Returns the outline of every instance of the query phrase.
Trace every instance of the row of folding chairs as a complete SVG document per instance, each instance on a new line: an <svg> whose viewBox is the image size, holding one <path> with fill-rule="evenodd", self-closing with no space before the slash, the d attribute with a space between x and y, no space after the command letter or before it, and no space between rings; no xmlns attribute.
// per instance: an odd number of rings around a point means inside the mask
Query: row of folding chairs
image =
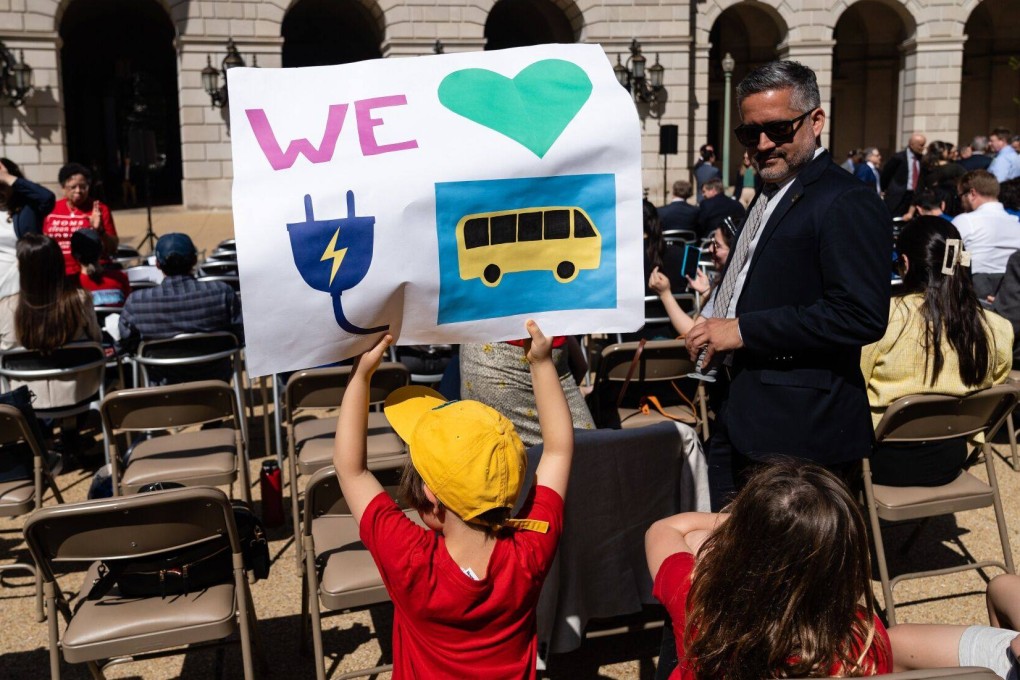
<svg viewBox="0 0 1020 680"><path fill-rule="evenodd" d="M327 465L312 473L306 485L300 529L299 568L303 582L302 627L311 626L318 677L324 677L320 609L342 611L386 601L387 596L369 555L358 544L358 531L342 499L335 476ZM1000 386L963 398L930 395L904 398L892 406L877 431L880 441L901 442L972 436L977 433L991 434L1015 408L1019 392L1013 386ZM995 565L1011 573L1013 566L992 464L992 454L986 442L984 449L989 482L985 484L965 472L949 489L932 489L930 498L919 498L917 489L908 490L907 502L897 496L902 490L872 484L865 464L865 486L890 621L895 622L895 613L888 576L883 567L884 555L878 518L898 520L995 505L1006 563L987 561L961 568L982 568ZM103 418L112 436L120 430L160 428L184 423L183 410L193 409L198 398L182 396L188 384L171 388L131 390L111 394L106 403L116 404L121 396L134 402L136 409L114 410ZM339 404L337 389L345 369L327 369L332 375L320 377L325 383L320 390L311 384L294 388L295 403L311 409ZM91 652L102 658L130 653L131 647L101 646L91 651L74 651L75 642L86 637L81 626L74 628L70 648L62 646L67 661L87 661ZM374 457L371 465L392 491L406 456ZM85 561L111 558L103 552L108 548L78 546L61 557L66 561ZM56 560L60 548L37 549L30 534L29 540L45 585L56 582L44 564L47 555ZM69 617L54 584L45 591L53 629L57 610ZM231 408L235 423L238 415L228 387L220 382L218 393L223 409ZM154 420L131 419L123 414L135 410ZM305 422L297 411L289 426ZM221 483L217 480L190 480L190 484ZM375 386L381 393L391 386L385 382ZM235 443L240 441L239 427L235 424ZM384 666L366 670L366 674L382 671ZM16 420L21 414L4 413ZM306 392L310 401L299 399Z"/></svg>
<svg viewBox="0 0 1020 680"><path fill-rule="evenodd" d="M132 367L133 385L146 386L150 384L150 370L188 370L222 360L230 361L232 367L234 391L239 411L244 414L247 406L254 418L254 407L247 397L244 385L242 347L233 334L225 332L186 334L172 338L142 342L135 354L126 359ZM125 385L121 358L115 354L108 358L103 347L96 342L74 342L44 354L36 350L12 349L0 353L0 390L9 391L12 381L30 383L34 381L90 381L111 365L115 368L120 386ZM99 380L99 391L95 399L38 410L40 416L55 419L69 418L98 408L106 392L107 384L105 377ZM241 425L245 443L249 442L248 419L242 416ZM268 414L264 414L264 428L268 444L269 428ZM260 382L264 401L269 397L265 382ZM110 463L110 452L105 447L106 459Z"/></svg>

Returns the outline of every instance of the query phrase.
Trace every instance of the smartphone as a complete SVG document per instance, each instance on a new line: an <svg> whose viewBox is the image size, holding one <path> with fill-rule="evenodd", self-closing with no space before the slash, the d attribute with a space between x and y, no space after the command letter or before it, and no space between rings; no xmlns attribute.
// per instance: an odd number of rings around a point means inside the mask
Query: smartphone
<svg viewBox="0 0 1020 680"><path fill-rule="evenodd" d="M684 255L680 272L682 282L688 277L694 279L696 274L701 254L701 250L694 246L687 244L684 248Z"/></svg>

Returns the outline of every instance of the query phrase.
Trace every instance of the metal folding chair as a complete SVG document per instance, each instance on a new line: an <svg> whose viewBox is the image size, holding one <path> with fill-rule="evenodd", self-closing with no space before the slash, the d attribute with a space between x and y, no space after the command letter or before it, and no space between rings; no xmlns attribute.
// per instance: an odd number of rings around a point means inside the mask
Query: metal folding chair
<svg viewBox="0 0 1020 680"><path fill-rule="evenodd" d="M242 416L230 387L224 382L211 380L158 387L138 388L113 392L104 399L100 409L104 432L111 454L111 473L114 495L133 493L146 484L167 481L178 482L189 486L204 485L230 485L239 480L242 499L250 504L249 460L240 427ZM129 460L121 460L117 435L148 434L157 431L191 427L221 421L229 426L145 438L134 443Z"/></svg>
<svg viewBox="0 0 1020 680"><path fill-rule="evenodd" d="M1013 574L1015 570L988 435L998 429L1016 406L1020 391L1013 385L999 385L962 397L939 395L914 395L901 398L890 405L876 429L877 444L931 442L959 439L966 441L978 433L985 435L983 451L988 479L987 484L965 470L951 483L935 487L892 487L873 483L869 457L863 459L863 477L866 503L872 531L889 623L896 624L893 589L899 581L994 566ZM905 573L890 579L880 521L898 522L955 513L989 506L994 509L1004 561L987 560L944 568Z"/></svg>
<svg viewBox="0 0 1020 680"><path fill-rule="evenodd" d="M0 517L14 517L26 514L42 507L45 488L50 489L58 503L64 502L45 457L45 453L41 448L24 416L17 408L7 405L0 405L0 446L21 444L30 448L33 462L31 476L25 479L0 482ZM16 563L0 565L0 575L10 571L27 571L35 577L37 621L44 621L43 606L42 577L32 563Z"/></svg>
<svg viewBox="0 0 1020 680"><path fill-rule="evenodd" d="M169 490L40 509L26 521L25 538L42 577L48 618L50 677L59 679L61 656L67 663L87 663L94 678L104 678L103 669L114 664L181 653L180 647L187 645L190 651L239 633L245 680L253 679L253 638L257 638L256 619L232 508L226 496L217 489L202 487ZM108 592L91 594L100 573L99 563L144 559L211 542L224 542L230 550L230 567L224 567L223 582L185 594L172 596L124 597L115 583ZM83 586L75 602L68 601L55 577L71 570L85 571ZM67 623L62 634L57 619L58 610Z"/></svg>

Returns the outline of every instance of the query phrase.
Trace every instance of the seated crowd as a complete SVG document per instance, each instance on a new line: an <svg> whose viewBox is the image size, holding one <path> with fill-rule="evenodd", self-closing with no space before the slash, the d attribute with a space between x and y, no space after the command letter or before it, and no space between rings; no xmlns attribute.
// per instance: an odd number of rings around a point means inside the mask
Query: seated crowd
<svg viewBox="0 0 1020 680"><path fill-rule="evenodd" d="M451 367L460 370L455 399L419 385L397 389L385 401L384 414L409 451L398 494L420 521L410 519L370 470L367 441L371 379L395 340L387 334L354 361L339 410L332 460L344 498L394 605L392 657L395 677L536 677L536 604L563 534L575 430L597 427L579 386L589 369L574 337L548 337L529 320L519 341L463 345ZM742 486L720 513L690 512L660 519L646 531L645 556L654 595L668 613L659 677L684 678L842 677L949 666L986 666L1004 678L1016 677L1020 647L1020 576L997 576L986 589L991 626L885 625L873 593L868 531L853 482L820 465L785 458L747 465ZM895 275L885 334L861 351L859 376L867 392L874 426L898 398L919 394L966 395L1005 382L1011 370L1020 315L1020 187L981 169L959 172L945 147L932 143L924 157L925 181L896 240ZM0 272L0 351L21 348L48 352L74 341L105 342L122 354L137 352L141 343L196 332L230 332L243 343L239 297L229 285L194 278L199 252L186 234L168 233L155 243L155 263L165 277L160 285L136 290L112 259L119 239L108 207L89 196L89 170L72 163L60 171L63 200L23 178L14 163L0 158L0 203L11 229L0 235L0 256L12 265ZM719 178L705 175L699 207L643 208L644 250L643 285L664 307L670 323L642 331L644 339L686 336L725 294L721 282L745 207L725 194ZM869 454L873 481L886 486L933 487L951 483L968 464L968 442L878 446ZM33 382L36 409L93 398L105 374L100 368L90 380ZM681 250L664 232L688 230L704 242L710 258L692 276L680 277ZM156 383L233 377L229 359L212 366L150 374ZM673 295L696 291L701 308L685 312ZM543 445L534 480L529 480L527 446ZM672 187L680 204L693 194L689 182ZM946 211L946 188L958 193L958 205ZM101 327L96 310L118 319Z"/></svg>

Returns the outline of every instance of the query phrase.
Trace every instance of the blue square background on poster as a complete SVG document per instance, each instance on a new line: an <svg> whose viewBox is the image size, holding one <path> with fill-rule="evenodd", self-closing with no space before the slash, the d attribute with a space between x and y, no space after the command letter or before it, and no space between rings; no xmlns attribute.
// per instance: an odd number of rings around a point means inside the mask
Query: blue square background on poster
<svg viewBox="0 0 1020 680"><path fill-rule="evenodd" d="M616 200L615 177L612 173L562 176L436 183L437 232L440 272L440 294L437 325L537 312L582 309L608 309L616 307ZM588 213L601 237L601 257L598 269L581 270L572 282L558 283L549 270L506 273L497 287L486 286L480 278L465 280L460 278L456 232L457 223L466 215L504 210L517 210L547 206L580 207Z"/></svg>

